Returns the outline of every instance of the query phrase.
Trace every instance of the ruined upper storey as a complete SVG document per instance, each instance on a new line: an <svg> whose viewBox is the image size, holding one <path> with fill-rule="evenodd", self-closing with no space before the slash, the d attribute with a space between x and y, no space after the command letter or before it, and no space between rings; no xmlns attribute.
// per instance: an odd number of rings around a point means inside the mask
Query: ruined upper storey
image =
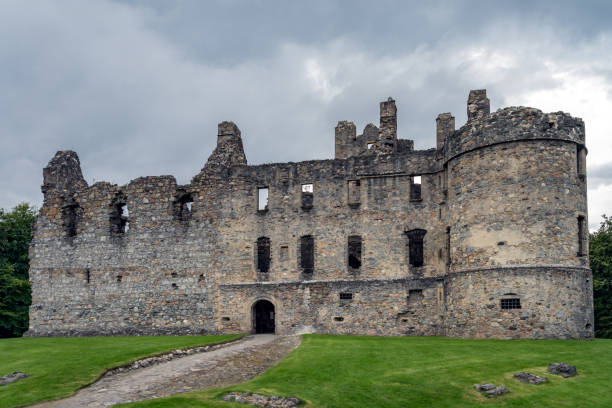
<svg viewBox="0 0 612 408"><path fill-rule="evenodd" d="M354 123L341 120L335 128L335 160L347 161L345 164L322 160L296 163L248 166L240 131L236 123L224 121L218 125L217 145L200 173L193 178L192 187L235 176L270 179L260 173L270 171L306 172L311 177L316 174L308 169L316 163L326 168L337 177L351 177L360 174L376 174L404 173L415 175L440 172L448 160L471 150L501 143L523 140L560 140L575 143L578 147L580 173L585 174L584 157L586 153L583 121L563 112L545 113L537 109L525 107L506 107L490 114L490 103L485 90L474 90L469 93L467 108L468 122L455 130L455 119L451 113L441 113L436 119L436 148L423 151L414 151L413 140L397 138L397 107L392 97L380 103L380 127L368 123L361 135L357 135ZM66 199L72 194L88 187L82 175L78 156L73 151L59 151L43 171L44 179L42 190L45 195L60 195ZM407 158L398 161L399 155ZM182 190L191 188L183 185Z"/></svg>
<svg viewBox="0 0 612 408"><path fill-rule="evenodd" d="M65 151L58 151L43 170L43 179L42 192L45 194L52 191L61 194L69 194L87 187L87 184L83 177L78 156L75 152L67 150Z"/></svg>
<svg viewBox="0 0 612 408"><path fill-rule="evenodd" d="M460 154L478 148L501 143L522 140L546 139L563 140L576 143L579 147L584 148L584 124L582 120L563 112L545 113L537 109L526 107L507 107L490 114L490 102L485 89L470 91L467 104L467 123L457 130L455 128L455 119L451 113L440 113L436 119L436 157L442 159L441 164ZM412 140L397 139L397 110L394 99L390 98L386 101L380 103L380 129L372 124L367 124L362 135L356 136L356 128L353 122L340 121L335 129L335 159L372 155L409 153L414 151Z"/></svg>

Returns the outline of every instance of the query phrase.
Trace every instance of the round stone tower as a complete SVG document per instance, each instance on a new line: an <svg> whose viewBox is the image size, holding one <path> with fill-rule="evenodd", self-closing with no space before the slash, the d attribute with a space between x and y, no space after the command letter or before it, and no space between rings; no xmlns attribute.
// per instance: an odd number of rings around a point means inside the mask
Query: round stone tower
<svg viewBox="0 0 612 408"><path fill-rule="evenodd" d="M582 120L561 112L546 114L534 108L510 107L489 114L489 101L484 90L471 91L468 103L468 122L447 139L445 157L448 181L448 197L450 262L446 286L447 308L447 335L457 337L530 338L589 338L593 336L592 278L588 260L588 243L584 125Z"/></svg>

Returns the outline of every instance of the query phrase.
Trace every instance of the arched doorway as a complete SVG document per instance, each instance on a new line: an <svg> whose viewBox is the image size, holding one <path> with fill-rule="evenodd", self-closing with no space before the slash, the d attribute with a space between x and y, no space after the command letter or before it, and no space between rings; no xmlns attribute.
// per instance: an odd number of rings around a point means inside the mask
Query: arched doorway
<svg viewBox="0 0 612 408"><path fill-rule="evenodd" d="M252 309L253 328L255 333L275 333L275 314L274 305L270 301L261 299L253 304Z"/></svg>

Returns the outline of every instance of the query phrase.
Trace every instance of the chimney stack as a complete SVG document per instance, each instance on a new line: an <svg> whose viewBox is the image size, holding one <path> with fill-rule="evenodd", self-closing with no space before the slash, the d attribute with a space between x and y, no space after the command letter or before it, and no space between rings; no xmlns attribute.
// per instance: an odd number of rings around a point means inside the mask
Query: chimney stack
<svg viewBox="0 0 612 408"><path fill-rule="evenodd" d="M486 94L486 89L482 89L480 90L471 90L468 98L467 111L468 122L473 120L482 118L490 113L490 102Z"/></svg>
<svg viewBox="0 0 612 408"><path fill-rule="evenodd" d="M380 123L379 138L382 143L383 144L391 147L393 152L397 151L397 109L394 100L390 97L385 101L380 103Z"/></svg>
<svg viewBox="0 0 612 408"><path fill-rule="evenodd" d="M230 139L236 138L241 139L241 133L239 129L235 123L230 121L224 121L218 124L218 136L217 145L219 145Z"/></svg>
<svg viewBox="0 0 612 408"><path fill-rule="evenodd" d="M445 143L445 141L455 130L455 118L449 113L442 113L437 116L436 122L436 145L437 149L442 149Z"/></svg>

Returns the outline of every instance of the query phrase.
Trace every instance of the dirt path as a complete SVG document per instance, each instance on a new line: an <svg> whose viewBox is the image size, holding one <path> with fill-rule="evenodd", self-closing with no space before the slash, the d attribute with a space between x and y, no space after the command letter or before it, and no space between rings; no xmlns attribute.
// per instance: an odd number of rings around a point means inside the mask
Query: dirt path
<svg viewBox="0 0 612 408"><path fill-rule="evenodd" d="M56 408L108 407L115 404L155 398L195 390L228 386L249 380L277 363L300 343L300 336L255 335L216 350L184 357L149 367L105 377L93 384L79 391L71 397L61 400L36 405L35 408Z"/></svg>

